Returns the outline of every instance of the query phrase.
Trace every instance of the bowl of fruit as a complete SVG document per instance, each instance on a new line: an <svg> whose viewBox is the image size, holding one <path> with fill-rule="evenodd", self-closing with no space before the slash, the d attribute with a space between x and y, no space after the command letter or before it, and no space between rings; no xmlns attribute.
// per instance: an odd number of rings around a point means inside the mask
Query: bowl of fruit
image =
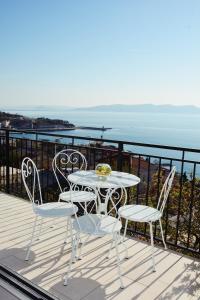
<svg viewBox="0 0 200 300"><path fill-rule="evenodd" d="M99 176L100 179L104 179L105 180L107 176L109 176L111 174L112 170L110 165L105 163L100 163L96 165L95 172L98 177Z"/></svg>

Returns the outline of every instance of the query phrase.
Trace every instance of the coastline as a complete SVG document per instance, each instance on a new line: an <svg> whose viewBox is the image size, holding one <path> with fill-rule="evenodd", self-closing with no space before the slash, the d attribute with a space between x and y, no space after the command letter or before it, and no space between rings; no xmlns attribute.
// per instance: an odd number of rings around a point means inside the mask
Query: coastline
<svg viewBox="0 0 200 300"><path fill-rule="evenodd" d="M77 129L90 130L105 131L113 128L107 127L101 126L103 127L95 126L77 126L71 123L70 122L60 118L59 119L55 118L51 119L43 116L44 117L37 117L37 118L25 116L20 114L13 114L1 111L0 112L0 129L22 130L29 132L30 131L34 130L40 132L64 131L75 130Z"/></svg>
<svg viewBox="0 0 200 300"><path fill-rule="evenodd" d="M50 128L50 127L48 128L44 127L46 128L39 127L41 128L11 128L11 130L23 130L28 132L34 131L32 130L39 132L45 132L60 131L64 131L79 130L88 130L105 131L110 130L113 128L99 127L83 126L74 126L76 127L72 127L60 128L61 127L55 128L57 127Z"/></svg>

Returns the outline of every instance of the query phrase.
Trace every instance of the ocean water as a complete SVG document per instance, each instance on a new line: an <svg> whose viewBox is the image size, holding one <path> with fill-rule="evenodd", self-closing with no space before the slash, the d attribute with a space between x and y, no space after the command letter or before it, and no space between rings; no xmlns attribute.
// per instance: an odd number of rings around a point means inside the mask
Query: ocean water
<svg viewBox="0 0 200 300"><path fill-rule="evenodd" d="M135 142L149 143L173 146L176 146L192 148L200 148L200 115L184 114L168 114L148 113L110 112L73 111L65 112L59 110L54 112L50 111L18 111L16 112L27 116L38 117L58 118L61 119L66 120L78 126L84 126L111 127L112 129L103 133L103 138L108 139L112 139ZM96 137L100 138L102 135L102 131L86 130L76 130L68 131L61 133L66 134L85 136L88 137Z"/></svg>
<svg viewBox="0 0 200 300"><path fill-rule="evenodd" d="M200 115L196 114L180 114L154 113L110 112L97 112L73 110L65 111L60 110L52 111L32 111L17 111L17 113L28 116L39 117L57 118L69 121L71 123L78 126L82 126L111 127L112 129L104 132L100 131L80 129L57 132L60 134L99 138L119 140L133 142L137 142L190 148L200 149ZM181 158L182 153L170 150L129 146L125 146L125 150L142 153L168 157ZM186 153L185 159L200 161L200 154L192 153ZM192 172L193 164L185 164L185 170L188 172ZM177 163L178 168L180 169L181 165Z"/></svg>

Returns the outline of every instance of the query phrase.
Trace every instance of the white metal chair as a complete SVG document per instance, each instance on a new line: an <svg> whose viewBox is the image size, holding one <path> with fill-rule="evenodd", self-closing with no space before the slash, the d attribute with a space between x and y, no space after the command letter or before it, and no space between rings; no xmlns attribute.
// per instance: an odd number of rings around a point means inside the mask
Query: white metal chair
<svg viewBox="0 0 200 300"><path fill-rule="evenodd" d="M124 235L124 239L126 234L128 221L141 222L148 223L150 227L151 246L152 248L152 255L153 271L155 271L154 249L153 232L153 226L152 226L154 222L159 221L162 238L165 249L167 248L165 243L161 220L163 213L164 208L167 201L172 184L176 170L176 167L173 167L171 171L166 179L161 191L157 206L157 208L155 208L143 205L127 205L120 208L119 208L118 212L120 217L126 219L125 226Z"/></svg>
<svg viewBox="0 0 200 300"><path fill-rule="evenodd" d="M71 203L63 203L59 202L43 203L39 174L39 173L35 164L30 158L27 157L23 159L21 169L22 177L25 188L30 200L32 203L33 212L35 213L35 220L33 226L31 238L28 248L25 260L28 260L29 258L31 248L35 235L36 228L38 219L40 216L41 220L39 231L39 235L40 235L43 218L50 218L67 217L67 227L70 220L71 220L71 216L75 214L78 210L78 208L75 204ZM71 229L71 238L72 236L72 226Z"/></svg>
<svg viewBox="0 0 200 300"><path fill-rule="evenodd" d="M71 258L69 264L67 273L64 277L64 285L68 285L68 279L70 275L72 264L72 262L75 262L77 258L80 259L82 258L82 250L85 244L91 236L102 237L107 235L111 237L110 249L109 247L108 252L107 258L109 259L112 248L115 247L116 253L118 272L120 283L121 288L123 288L122 276L121 273L119 251L118 247L121 240L120 233L121 227L122 229L122 224L118 216L117 208L123 201L123 205L125 205L127 200L127 193L125 188L121 186L121 188L109 190L106 196L105 200L105 204L108 209L105 214L95 213L98 212L98 201L92 199L88 202L83 215L78 217L75 213L75 218L72 225L75 232L72 244L72 251ZM80 234L84 234L86 238L84 242L80 243ZM77 255L78 247L81 243L79 255ZM88 191L93 189L88 187ZM124 250L127 251L126 247Z"/></svg>
<svg viewBox="0 0 200 300"><path fill-rule="evenodd" d="M58 185L60 190L59 201L74 202L78 203L81 207L83 203L86 207L86 203L92 199L95 200L96 196L94 192L87 191L83 188L77 185L74 187L72 183L70 183L68 179L68 175L73 172L79 170L87 170L87 162L85 156L80 152L74 149L64 149L56 154L52 162L52 166ZM61 178L68 185L62 188L60 180Z"/></svg>

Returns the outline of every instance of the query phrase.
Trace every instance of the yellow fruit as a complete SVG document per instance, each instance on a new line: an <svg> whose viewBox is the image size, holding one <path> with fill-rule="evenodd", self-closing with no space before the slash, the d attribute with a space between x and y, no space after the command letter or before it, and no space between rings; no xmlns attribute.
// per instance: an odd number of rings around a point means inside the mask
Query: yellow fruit
<svg viewBox="0 0 200 300"><path fill-rule="evenodd" d="M100 176L106 176L110 175L111 171L112 171L110 166L111 165L102 163L97 165L95 170L97 175Z"/></svg>

